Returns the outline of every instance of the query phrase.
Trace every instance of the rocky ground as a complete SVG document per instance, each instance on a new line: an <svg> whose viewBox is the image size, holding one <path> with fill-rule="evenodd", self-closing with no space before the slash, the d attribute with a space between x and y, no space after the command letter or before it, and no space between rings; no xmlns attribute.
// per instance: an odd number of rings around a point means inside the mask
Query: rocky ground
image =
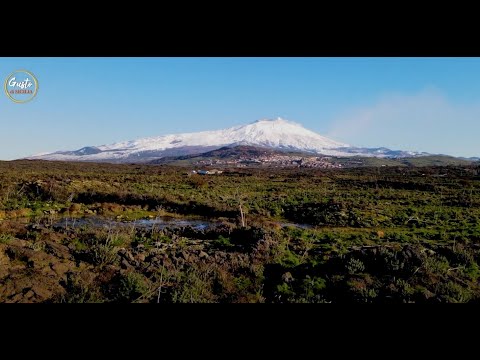
<svg viewBox="0 0 480 360"><path fill-rule="evenodd" d="M32 162L0 162L0 302L141 302L162 303L195 302L231 303L246 302L286 303L399 303L478 302L480 298L480 171L477 166L332 169L242 169L216 176L191 176L181 168L155 165L120 165ZM138 226L131 221L147 221L158 217L168 217L176 220L167 226ZM196 226L198 218L206 219L210 227ZM80 219L89 217L95 219L91 224Z"/></svg>
<svg viewBox="0 0 480 360"><path fill-rule="evenodd" d="M0 302L140 302L161 301L161 295L174 287L172 281L184 276L191 269L202 269L209 273L227 264L229 268L243 262L243 266L251 267L249 255L225 251L220 248L235 246L229 243L222 244L203 239L189 239L175 234L170 229L165 229L158 233L160 237L156 239L149 230L129 230L124 228L112 230L89 230L85 233L76 229L63 229L53 227L45 220L44 224L24 224L13 221L0 222L2 234L0 246ZM196 233L200 237L208 235L205 231L199 231L188 227L181 229L182 233ZM186 298L182 300L182 293L178 291L175 295L177 301L190 300ZM214 300L216 296L204 296L201 301ZM195 302L196 298L200 294L191 294L191 300ZM194 291L202 291L201 284ZM217 230L222 234L230 230Z"/></svg>

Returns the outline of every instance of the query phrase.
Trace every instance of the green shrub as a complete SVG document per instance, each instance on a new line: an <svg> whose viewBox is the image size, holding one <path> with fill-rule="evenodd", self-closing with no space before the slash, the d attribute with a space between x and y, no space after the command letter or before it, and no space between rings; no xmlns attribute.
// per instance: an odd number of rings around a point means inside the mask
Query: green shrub
<svg viewBox="0 0 480 360"><path fill-rule="evenodd" d="M376 289L370 288L363 288L359 289L359 299L361 302L365 302L368 303L372 302L376 299L378 295L378 291Z"/></svg>
<svg viewBox="0 0 480 360"><path fill-rule="evenodd" d="M464 271L469 278L473 281L477 281L480 276L480 268L476 262L475 261L471 261Z"/></svg>
<svg viewBox="0 0 480 360"><path fill-rule="evenodd" d="M3 233L5 234L0 234L0 243L2 244L6 244L13 240L14 238L15 237L10 234L9 234Z"/></svg>
<svg viewBox="0 0 480 360"><path fill-rule="evenodd" d="M284 283L277 285L276 290L278 294L278 296L283 296L287 299L295 295L295 293L292 288L290 284L284 282Z"/></svg>
<svg viewBox="0 0 480 360"><path fill-rule="evenodd" d="M118 296L117 300L121 302L132 302L136 300L147 292L148 288L144 278L141 274L134 272L128 272L122 276L119 283Z"/></svg>
<svg viewBox="0 0 480 360"><path fill-rule="evenodd" d="M252 284L251 280L247 277L242 275L241 276L234 278L234 282L239 292L242 292L248 289Z"/></svg>
<svg viewBox="0 0 480 360"><path fill-rule="evenodd" d="M441 283L438 287L436 292L440 299L445 302L452 303L463 303L467 302L471 299L473 295L470 290L465 288L458 284L452 281L445 283Z"/></svg>
<svg viewBox="0 0 480 360"><path fill-rule="evenodd" d="M293 268L301 264L302 263L302 259L301 257L290 250L285 250L282 254L278 262L283 266L287 268Z"/></svg>
<svg viewBox="0 0 480 360"><path fill-rule="evenodd" d="M326 280L320 277L314 277L316 276L311 277L307 274L306 277L303 281L303 285L304 297L306 298L307 302L314 299L320 292L326 288Z"/></svg>
<svg viewBox="0 0 480 360"><path fill-rule="evenodd" d="M79 278L69 274L66 281L65 286L65 293L58 300L59 302L70 303L98 303L104 301L100 293L99 289L92 284L87 284Z"/></svg>
<svg viewBox="0 0 480 360"><path fill-rule="evenodd" d="M234 246L231 242L231 239L220 235L214 242L214 244L221 248L226 248Z"/></svg>
<svg viewBox="0 0 480 360"><path fill-rule="evenodd" d="M447 273L447 272L450 267L448 260L443 256L430 256L425 259L424 264L425 270L429 273L442 275Z"/></svg>
<svg viewBox="0 0 480 360"><path fill-rule="evenodd" d="M96 265L101 267L112 264L115 264L118 260L117 252L115 248L112 244L107 242L103 244L96 244L92 246L89 250L92 262Z"/></svg>
<svg viewBox="0 0 480 360"><path fill-rule="evenodd" d="M361 260L353 258L350 258L345 265L347 270L349 274L354 274L361 273L365 270L365 266L363 262Z"/></svg>
<svg viewBox="0 0 480 360"><path fill-rule="evenodd" d="M215 302L216 298L212 291L212 284L213 276L211 277L210 271L207 269L203 270L190 268L184 273L183 272L178 280L172 296L172 302L177 303L211 303Z"/></svg>

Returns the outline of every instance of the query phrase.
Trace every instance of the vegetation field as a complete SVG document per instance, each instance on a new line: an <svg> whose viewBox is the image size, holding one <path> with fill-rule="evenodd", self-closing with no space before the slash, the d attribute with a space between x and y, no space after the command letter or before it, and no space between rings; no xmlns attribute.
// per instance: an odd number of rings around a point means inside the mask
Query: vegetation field
<svg viewBox="0 0 480 360"><path fill-rule="evenodd" d="M204 176L191 173L189 168L163 165L124 165L30 161L0 162L0 302L129 302L176 303L187 302L239 303L246 302L277 303L398 303L480 302L480 169L478 165L426 167L396 166L337 169L226 168L222 174Z"/></svg>

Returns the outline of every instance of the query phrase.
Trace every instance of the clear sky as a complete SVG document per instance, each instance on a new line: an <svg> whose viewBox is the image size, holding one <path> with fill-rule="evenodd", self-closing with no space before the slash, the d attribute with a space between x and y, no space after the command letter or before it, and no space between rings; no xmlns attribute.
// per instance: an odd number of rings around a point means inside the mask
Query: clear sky
<svg viewBox="0 0 480 360"><path fill-rule="evenodd" d="M39 90L35 99L25 104L15 104L2 92L0 96L0 159L13 159L43 152L77 149L89 145L98 145L144 137L176 133L218 129L252 122L258 119L280 117L295 121L316 132L353 145L373 147L383 146L395 149L424 151L462 156L480 156L480 58L0 58L0 75L2 83L13 70L26 69L35 74L39 82Z"/></svg>

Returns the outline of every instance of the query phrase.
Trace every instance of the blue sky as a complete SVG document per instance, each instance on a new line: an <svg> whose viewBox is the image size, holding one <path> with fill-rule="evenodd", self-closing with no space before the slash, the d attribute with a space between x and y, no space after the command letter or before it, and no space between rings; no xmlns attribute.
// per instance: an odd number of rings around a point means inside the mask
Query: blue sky
<svg viewBox="0 0 480 360"><path fill-rule="evenodd" d="M101 145L118 141L165 134L217 129L252 122L258 119L281 117L298 122L310 129L352 145L424 151L462 156L480 156L480 58L0 58L0 75L2 83L11 72L18 69L27 69L35 74L39 82L39 90L35 99L25 104L12 103L4 93L0 94L0 160L13 159L41 152L76 149L88 145Z"/></svg>

